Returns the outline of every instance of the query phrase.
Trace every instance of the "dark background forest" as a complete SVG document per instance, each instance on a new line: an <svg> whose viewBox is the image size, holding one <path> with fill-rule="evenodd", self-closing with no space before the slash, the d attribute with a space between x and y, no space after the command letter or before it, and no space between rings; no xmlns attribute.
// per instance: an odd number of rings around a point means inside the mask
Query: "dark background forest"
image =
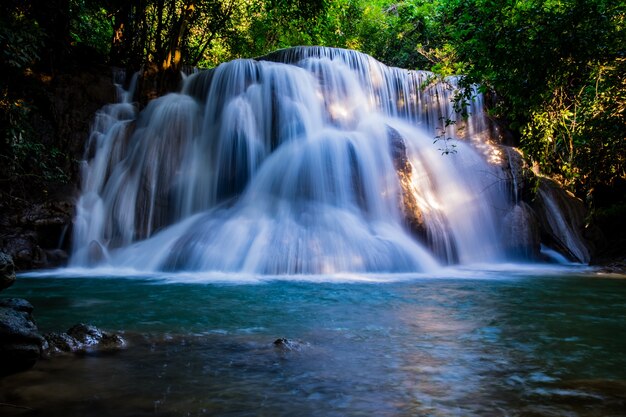
<svg viewBox="0 0 626 417"><path fill-rule="evenodd" d="M211 68L231 59L256 57L281 48L299 45L319 45L355 49L371 55L387 65L433 71L437 76L462 75L462 86L477 84L486 96L491 118L505 131L507 144L518 146L533 169L554 178L584 201L590 209L589 221L600 225L609 240L622 242L626 209L626 2L611 0L157 0L5 0L0 7L0 135L0 190L3 210L59 192L68 193L77 182L78 168L91 118L96 109L115 97L109 83L113 66L128 72L143 71L138 96L138 104L177 88L182 69ZM471 100L471 88L460 91L458 100Z"/></svg>

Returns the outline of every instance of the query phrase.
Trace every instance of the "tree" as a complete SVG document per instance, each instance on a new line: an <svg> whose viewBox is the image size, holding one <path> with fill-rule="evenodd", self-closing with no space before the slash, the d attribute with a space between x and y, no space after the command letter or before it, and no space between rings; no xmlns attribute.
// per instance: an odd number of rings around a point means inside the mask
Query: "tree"
<svg viewBox="0 0 626 417"><path fill-rule="evenodd" d="M494 92L498 99L492 114L504 120L516 134L524 151L544 172L559 177L563 183L583 194L599 182L611 182L618 178L624 178L625 131L623 107L624 83L623 72L626 41L626 3L607 0L505 0L448 0L443 22L458 59L466 64L466 83L479 83ZM597 155L601 155L607 169L598 169Z"/></svg>

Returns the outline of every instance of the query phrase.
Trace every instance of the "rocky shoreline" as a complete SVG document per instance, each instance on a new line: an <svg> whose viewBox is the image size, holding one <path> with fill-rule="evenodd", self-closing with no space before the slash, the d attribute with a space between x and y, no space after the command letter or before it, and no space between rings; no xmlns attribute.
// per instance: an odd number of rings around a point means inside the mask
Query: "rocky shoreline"
<svg viewBox="0 0 626 417"><path fill-rule="evenodd" d="M121 349L126 346L126 341L120 334L107 332L88 324L80 323L73 326L65 332L59 332L42 334L38 328L33 313L34 308L29 301L19 298L0 298L0 377L29 369L40 359L66 353L78 353L92 351L112 351ZM15 267L12 257L0 251L0 291L12 286L16 280Z"/></svg>
<svg viewBox="0 0 626 417"><path fill-rule="evenodd" d="M120 334L107 332L88 324L80 323L73 326L65 332L58 332L42 334L38 329L33 314L33 307L27 300L16 298L5 298L0 300L0 377L27 370L34 366L37 361L43 358L49 358L61 354L78 354L92 352L110 352L125 348L127 344L126 340Z"/></svg>

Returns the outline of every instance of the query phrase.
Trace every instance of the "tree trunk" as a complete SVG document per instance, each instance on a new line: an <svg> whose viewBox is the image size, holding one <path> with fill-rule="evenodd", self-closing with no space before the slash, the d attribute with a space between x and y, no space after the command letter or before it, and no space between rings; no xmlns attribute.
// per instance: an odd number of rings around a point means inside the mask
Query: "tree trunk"
<svg viewBox="0 0 626 417"><path fill-rule="evenodd" d="M162 69L165 71L173 71L178 72L182 65L182 50L181 46L185 38L188 23L192 16L195 10L195 0L190 0L185 3L180 17L172 29L170 40L170 46L165 60L162 65Z"/></svg>

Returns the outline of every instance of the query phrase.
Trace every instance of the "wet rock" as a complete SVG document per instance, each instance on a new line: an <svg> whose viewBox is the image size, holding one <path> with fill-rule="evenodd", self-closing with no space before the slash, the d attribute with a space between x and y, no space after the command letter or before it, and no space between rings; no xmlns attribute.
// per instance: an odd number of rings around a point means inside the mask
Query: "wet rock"
<svg viewBox="0 0 626 417"><path fill-rule="evenodd" d="M540 258L537 249L537 225L539 230L540 242L574 261L588 264L595 250L595 243L602 240L595 229L586 225L587 210L583 202L565 190L556 182L547 178L537 176L526 162L518 149L501 145L492 145L486 154L488 161L501 167L504 180L510 190L511 199L515 204L505 218L503 224L503 236L507 251L513 256L527 258ZM524 221L530 222L524 227Z"/></svg>
<svg viewBox="0 0 626 417"><path fill-rule="evenodd" d="M456 263L458 259L458 253L446 218L438 210L430 210L428 225L426 222L423 208L419 204L420 200L427 200L423 194L413 183L414 168L408 157L405 141L398 131L387 125L388 137L392 160L399 182L401 190L401 200L399 204L407 228L415 237L427 245L435 256L445 263Z"/></svg>
<svg viewBox="0 0 626 417"><path fill-rule="evenodd" d="M11 286L14 283L16 278L15 273L15 268L12 257L8 255L3 252L0 252L0 291Z"/></svg>
<svg viewBox="0 0 626 417"><path fill-rule="evenodd" d="M423 214L416 197L417 191L412 183L413 168L408 158L404 139L397 130L387 126L388 137L392 160L399 180L402 192L402 199L400 206L409 230L415 235L423 240L425 239L427 234Z"/></svg>
<svg viewBox="0 0 626 417"><path fill-rule="evenodd" d="M516 202L522 200L528 202L534 197L533 190L535 175L524 159L520 150L514 147L499 145L489 145L489 151L486 155L488 162L500 166L503 174L503 179L506 183L509 189L512 200Z"/></svg>
<svg viewBox="0 0 626 417"><path fill-rule="evenodd" d="M45 354L49 355L61 353L71 353L112 351L121 349L126 346L126 341L121 335L104 331L92 325L85 324L81 323L74 326L64 333L49 333L44 336L46 341L44 348Z"/></svg>
<svg viewBox="0 0 626 417"><path fill-rule="evenodd" d="M47 263L48 266L52 267L56 267L61 266L66 264L69 258L68 254L65 250L59 249L53 249L51 250L46 250L44 251Z"/></svg>
<svg viewBox="0 0 626 417"><path fill-rule="evenodd" d="M29 207L21 213L20 224L37 227L49 227L62 225L66 225L71 219L73 211L72 205L66 201L53 201L40 204L36 204Z"/></svg>
<svg viewBox="0 0 626 417"><path fill-rule="evenodd" d="M88 248L88 259L90 264L96 264L101 262L106 259L106 251L102 245L94 240L89 243Z"/></svg>
<svg viewBox="0 0 626 417"><path fill-rule="evenodd" d="M625 258L614 260L609 261L605 261L602 263L596 262L592 262L592 264L599 265L599 272L610 274L626 275L626 256Z"/></svg>
<svg viewBox="0 0 626 417"><path fill-rule="evenodd" d="M17 311L28 313L32 313L34 308L30 302L24 299L18 298L2 298L0 301L0 308L10 308Z"/></svg>
<svg viewBox="0 0 626 417"><path fill-rule="evenodd" d="M36 235L34 231L28 231L21 228L13 228L5 231L3 238L3 245L2 249L13 259L16 268L21 269L28 265L31 265L39 256L36 249Z"/></svg>
<svg viewBox="0 0 626 417"><path fill-rule="evenodd" d="M532 205L541 226L542 242L555 249L574 261L588 264L594 251L593 243L586 239L586 222L587 210L583 202L572 194L563 189L559 184L552 180L545 178L539 178L539 187Z"/></svg>
<svg viewBox="0 0 626 417"><path fill-rule="evenodd" d="M291 351L299 351L308 345L300 341L284 338L279 338L273 342L274 347L284 352Z"/></svg>
<svg viewBox="0 0 626 417"><path fill-rule="evenodd" d="M85 346L94 346L98 344L102 341L105 336L105 332L92 325L85 324L81 323L74 326L70 328L67 332L68 335L74 338L81 344Z"/></svg>
<svg viewBox="0 0 626 417"><path fill-rule="evenodd" d="M534 175L525 161L519 149L505 146L501 146L501 149L505 158L505 172L508 177L508 181L515 201L518 201L528 195L530 191L531 181Z"/></svg>
<svg viewBox="0 0 626 417"><path fill-rule="evenodd" d="M21 213L20 223L23 228L34 231L36 235L35 240L38 246L45 250L54 250L60 248L67 233L71 225L74 212L74 208L72 203L68 201L58 200L48 202L41 204L36 204L29 207Z"/></svg>
<svg viewBox="0 0 626 417"><path fill-rule="evenodd" d="M511 257L525 259L529 260L538 259L540 255L540 250L541 240L539 223L531 207L523 202L512 207L511 211L506 215L503 221L503 241L505 245L505 250Z"/></svg>
<svg viewBox="0 0 626 417"><path fill-rule="evenodd" d="M5 375L28 369L33 366L40 357L44 343L44 339L39 332L32 316L33 307L27 300L11 298L0 300L0 375Z"/></svg>
<svg viewBox="0 0 626 417"><path fill-rule="evenodd" d="M60 353L68 353L75 352L81 349L80 343L74 338L70 336L66 333L48 333L44 335L45 341L43 348L44 354L49 356L50 355Z"/></svg>
<svg viewBox="0 0 626 417"><path fill-rule="evenodd" d="M27 205L16 211L3 227L4 229L0 241L0 249L12 257L16 268L22 270L46 267L53 267L62 266L67 260L67 253L62 247L67 248L73 212L73 207L71 202L57 200L40 204Z"/></svg>

